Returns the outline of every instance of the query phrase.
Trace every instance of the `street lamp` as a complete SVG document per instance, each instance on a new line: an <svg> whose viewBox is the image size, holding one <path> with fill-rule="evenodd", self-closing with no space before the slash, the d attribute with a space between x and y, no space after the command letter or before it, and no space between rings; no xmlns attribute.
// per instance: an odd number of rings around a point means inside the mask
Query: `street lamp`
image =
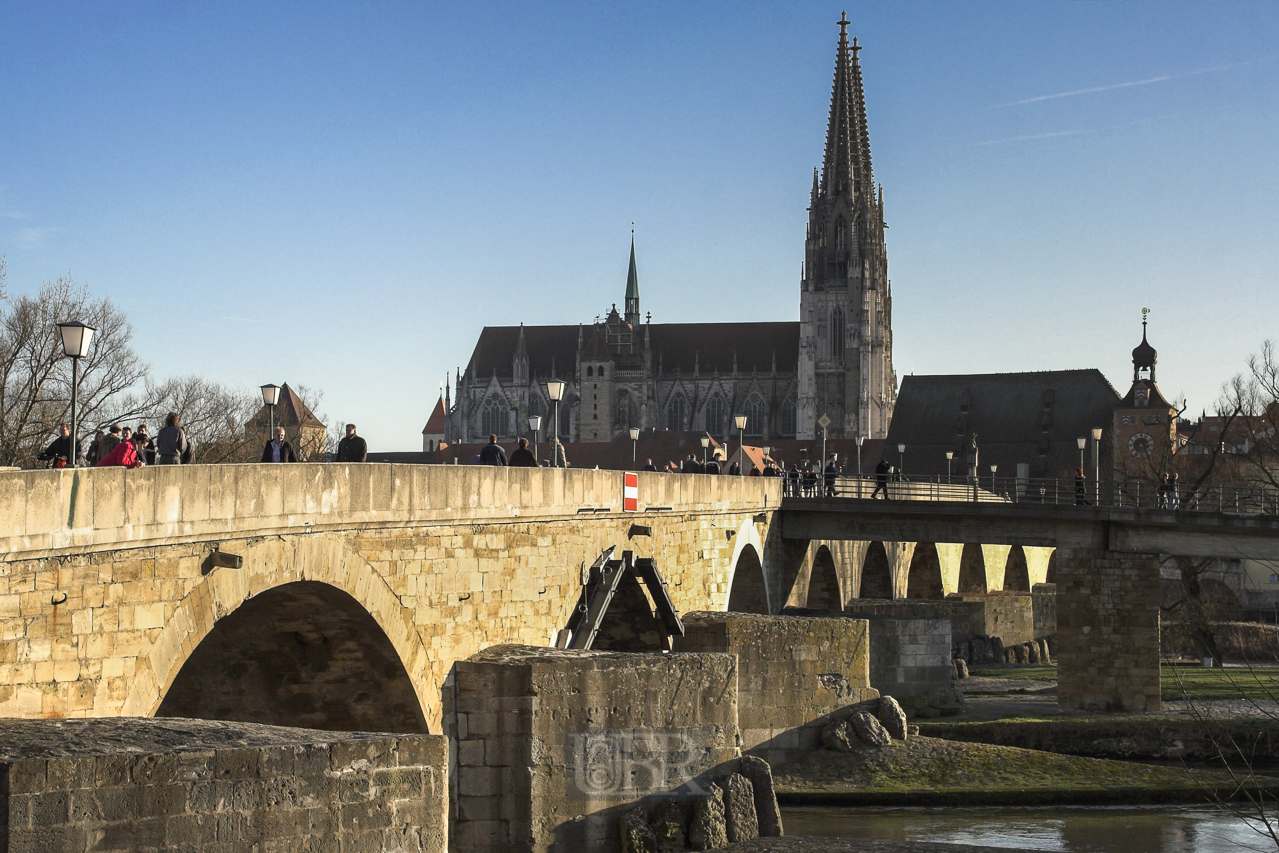
<svg viewBox="0 0 1279 853"><path fill-rule="evenodd" d="M710 441L710 437L704 433L699 439L703 452L703 458L702 463L704 469L707 463L707 451Z"/></svg>
<svg viewBox="0 0 1279 853"><path fill-rule="evenodd" d="M71 444L68 465L75 467L79 458L78 451L78 360L86 356L96 329L77 321L57 323L65 356L71 358L73 362L72 394L70 434Z"/></svg>
<svg viewBox="0 0 1279 853"><path fill-rule="evenodd" d="M274 440L274 408L278 402L281 390L281 388L273 384L259 386L265 406L269 407L270 426L267 439L268 442Z"/></svg>
<svg viewBox="0 0 1279 853"><path fill-rule="evenodd" d="M1094 471L1095 505L1100 505L1100 491L1099 462L1100 452L1099 443L1102 437L1103 432L1103 428L1098 427L1091 430L1091 434L1093 441L1093 451Z"/></svg>
<svg viewBox="0 0 1279 853"><path fill-rule="evenodd" d="M997 464L990 464L990 470L992 478L991 485L991 491L993 495L996 491L995 486L995 477L997 469Z"/></svg>
<svg viewBox="0 0 1279 853"><path fill-rule="evenodd" d="M1080 455L1080 460L1079 469L1083 472L1085 464L1084 454L1087 443L1087 437L1079 437L1077 440L1077 445Z"/></svg>
<svg viewBox="0 0 1279 853"><path fill-rule="evenodd" d="M535 462L538 458L538 446L539 432L541 424L541 415L530 415L528 418L528 428L533 432L534 438L534 456Z"/></svg>
<svg viewBox="0 0 1279 853"><path fill-rule="evenodd" d="M554 404L554 411L552 459L553 467L560 467L561 456L558 435L559 420L558 415L558 406L564 392L565 385L563 381L553 378L548 380L546 384L548 397Z"/></svg>
<svg viewBox="0 0 1279 853"><path fill-rule="evenodd" d="M736 415L734 418L735 424L739 432L739 468L738 475L741 476L744 472L745 463L744 446L744 430L747 424L747 416L743 415Z"/></svg>
<svg viewBox="0 0 1279 853"><path fill-rule="evenodd" d="M629 434L632 441L633 448L632 459L632 467L635 467L637 459L637 443L640 433L640 428L631 427L629 430Z"/></svg>
<svg viewBox="0 0 1279 853"><path fill-rule="evenodd" d="M866 436L860 434L855 436L855 442L857 450L857 472L858 476L857 485L857 489L858 497L861 498L861 491L862 467L861 454L862 446Z"/></svg>
<svg viewBox="0 0 1279 853"><path fill-rule="evenodd" d="M904 451L906 446L904 443L900 443L896 446L899 452L899 459L898 478L903 480L904 474Z"/></svg>
<svg viewBox="0 0 1279 853"><path fill-rule="evenodd" d="M954 452L948 450L945 454L947 461L947 483L949 484L951 480L952 468L952 463Z"/></svg>

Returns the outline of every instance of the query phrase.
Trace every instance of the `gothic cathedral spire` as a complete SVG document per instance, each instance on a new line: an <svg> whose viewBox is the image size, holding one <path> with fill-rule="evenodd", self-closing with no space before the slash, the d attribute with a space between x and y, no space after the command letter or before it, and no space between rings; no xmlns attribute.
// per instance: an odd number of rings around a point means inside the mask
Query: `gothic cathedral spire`
<svg viewBox="0 0 1279 853"><path fill-rule="evenodd" d="M876 196L857 39L849 45L846 16L842 14L822 170L810 195L809 219L801 288L801 340L797 435L801 438L819 437L821 416L828 418L827 436L836 437L863 435L876 438L886 435L897 390L891 355L891 305L884 238L882 191Z"/></svg>
<svg viewBox="0 0 1279 853"><path fill-rule="evenodd" d="M625 321L634 328L638 327L640 320L640 301L636 262L634 236L634 230L632 230L632 239L629 266L624 303Z"/></svg>

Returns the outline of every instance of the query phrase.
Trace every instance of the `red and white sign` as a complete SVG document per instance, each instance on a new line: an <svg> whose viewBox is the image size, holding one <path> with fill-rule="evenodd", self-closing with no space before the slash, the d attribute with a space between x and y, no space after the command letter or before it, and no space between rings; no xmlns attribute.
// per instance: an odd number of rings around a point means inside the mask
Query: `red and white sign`
<svg viewBox="0 0 1279 853"><path fill-rule="evenodd" d="M623 507L623 512L638 512L638 474L630 472L624 472Z"/></svg>

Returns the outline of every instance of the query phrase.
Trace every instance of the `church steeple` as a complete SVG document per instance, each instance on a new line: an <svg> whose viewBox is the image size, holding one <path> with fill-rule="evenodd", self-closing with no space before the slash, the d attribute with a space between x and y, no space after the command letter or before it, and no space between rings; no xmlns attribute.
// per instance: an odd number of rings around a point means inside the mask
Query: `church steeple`
<svg viewBox="0 0 1279 853"><path fill-rule="evenodd" d="M641 320L639 291L636 262L634 236L634 229L632 229L632 236L629 265L624 304L625 321L633 327L637 327Z"/></svg>
<svg viewBox="0 0 1279 853"><path fill-rule="evenodd" d="M825 196L848 195L863 197L873 192L866 113L858 53L860 48L855 37L850 47L847 36L848 19L843 13L839 22L840 32L822 172L821 194Z"/></svg>

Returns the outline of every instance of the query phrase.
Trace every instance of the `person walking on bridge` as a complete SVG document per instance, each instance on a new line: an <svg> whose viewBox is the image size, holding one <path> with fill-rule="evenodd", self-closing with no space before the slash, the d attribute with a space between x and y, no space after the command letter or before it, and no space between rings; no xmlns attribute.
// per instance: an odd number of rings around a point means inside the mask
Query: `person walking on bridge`
<svg viewBox="0 0 1279 853"><path fill-rule="evenodd" d="M367 442L356 434L356 425L348 423L345 429L346 435L339 443L336 462L367 462Z"/></svg>
<svg viewBox="0 0 1279 853"><path fill-rule="evenodd" d="M285 431L283 426L276 426L274 439L267 442L260 461L264 463L294 463L298 461L293 449L290 444L285 438Z"/></svg>
<svg viewBox="0 0 1279 853"><path fill-rule="evenodd" d="M1085 474L1083 468L1077 468L1075 480L1075 505L1080 506L1091 505L1091 503L1087 498L1087 486Z"/></svg>
<svg viewBox="0 0 1279 853"><path fill-rule="evenodd" d="M503 448L497 444L497 438L496 434L490 434L489 439L489 443L481 450L480 457L480 464L489 465L500 466L504 467L508 465L507 457Z"/></svg>
<svg viewBox="0 0 1279 853"><path fill-rule="evenodd" d="M836 484L839 471L836 465L836 458L835 454L831 454L824 470L825 490L827 497L836 497L837 493Z"/></svg>
<svg viewBox="0 0 1279 853"><path fill-rule="evenodd" d="M187 463L191 460L191 448L185 433L180 426L178 413L170 412L165 419L165 425L159 432L156 442L156 450L158 465L171 465Z"/></svg>
<svg viewBox="0 0 1279 853"><path fill-rule="evenodd" d="M528 448L528 440L522 437L517 440L518 447L511 455L509 461L509 467L540 467L535 456Z"/></svg>
<svg viewBox="0 0 1279 853"><path fill-rule="evenodd" d="M888 482L892 467L888 462L886 458L882 458L876 467L875 472L876 485L872 493L871 498L873 499L882 491L885 500L889 499L888 488Z"/></svg>

